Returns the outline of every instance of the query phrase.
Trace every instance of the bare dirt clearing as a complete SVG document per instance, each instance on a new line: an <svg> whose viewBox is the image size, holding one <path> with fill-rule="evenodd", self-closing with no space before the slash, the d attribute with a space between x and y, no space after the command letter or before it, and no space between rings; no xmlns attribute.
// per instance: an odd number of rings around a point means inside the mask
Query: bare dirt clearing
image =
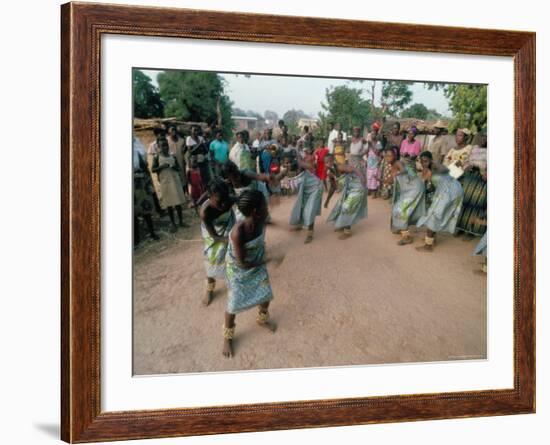
<svg viewBox="0 0 550 445"><path fill-rule="evenodd" d="M353 228L353 237L339 241L332 225L324 223L329 213L325 208L317 220L314 242L304 245L305 232L289 233L287 224L294 197L286 198L270 211L275 224L267 228L267 254L286 254L281 265L268 265L275 297L269 311L279 326L274 335L255 325L255 309L236 316L235 358L227 359L221 355L223 317L226 301L226 286L218 280L215 298L209 307L201 306L201 300L205 291L205 275L202 257L202 242L197 222L190 210L186 213L193 225L174 236L164 235L159 243L147 242L134 253L134 311L133 354L135 375L151 374L279 368L289 368L486 358L486 278L472 272L479 268L480 259L471 256L478 239L465 242L460 238L440 236L434 253L420 253L413 248L422 244L423 233L415 234L415 244L402 247L395 245L398 238L389 231L390 206L387 201L369 198L369 217Z"/></svg>

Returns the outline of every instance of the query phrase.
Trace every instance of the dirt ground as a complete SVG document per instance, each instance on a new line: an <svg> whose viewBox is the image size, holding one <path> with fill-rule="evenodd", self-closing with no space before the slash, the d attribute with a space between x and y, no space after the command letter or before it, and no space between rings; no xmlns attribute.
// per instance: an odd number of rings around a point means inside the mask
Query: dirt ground
<svg viewBox="0 0 550 445"><path fill-rule="evenodd" d="M199 227L194 211L186 210L186 219L192 227L171 235L161 229L161 242L144 241L134 254L134 296L133 369L135 375L213 371L289 368L474 359L486 358L486 278L473 272L480 268L480 258L471 255L478 239L468 241L450 236L439 236L434 253L419 253L414 247L422 244L423 233L415 234L415 244L402 247L396 245L398 237L389 231L390 207L388 201L369 199L369 217L353 227L353 237L339 241L332 225L325 222L329 212L324 209L317 221L314 242L304 245L305 232L289 232L287 222L294 198L288 197L270 211L274 222L267 230L267 253L286 256L281 264L268 266L275 297L270 308L271 317L279 326L274 335L255 325L256 309L237 315L234 345L235 357L227 359L222 356L222 328L226 297L225 284L218 282L214 301L206 308L200 303L205 291L205 276Z"/></svg>

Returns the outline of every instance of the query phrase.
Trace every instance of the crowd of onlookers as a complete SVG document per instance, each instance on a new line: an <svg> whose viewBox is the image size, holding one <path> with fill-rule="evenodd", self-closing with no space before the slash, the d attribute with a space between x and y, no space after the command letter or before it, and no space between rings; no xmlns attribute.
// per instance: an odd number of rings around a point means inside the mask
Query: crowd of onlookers
<svg viewBox="0 0 550 445"><path fill-rule="evenodd" d="M375 122L368 128L354 127L348 132L342 130L340 123L330 124L323 134L318 128L303 127L298 134L291 134L282 119L273 127L251 132L244 130L236 132L231 143L224 139L222 130L193 125L188 136L183 137L174 124L155 129L153 142L146 148L134 136L134 209L136 243L139 242L138 217L142 215L152 238L157 238L150 215L155 210L162 215L168 215L172 232L185 225L182 215L182 206L197 207L211 180L223 175L224 168L230 163L239 170L258 174L284 177L279 183L267 182L268 193L291 194L295 192L291 178L297 171L298 160L322 181L327 192L330 188L334 166L347 164L360 166L364 169L368 196L390 199L393 191L392 160L407 157L415 158L420 171L420 156L422 149L431 153L434 161L447 167L455 178L466 178L473 169L482 181L486 181L486 142L473 147L469 142L471 134L466 128L456 131L455 144L449 144L445 123L439 121L434 125L435 133L427 147L418 140L415 126L402 132L398 121L385 131L382 124Z"/></svg>

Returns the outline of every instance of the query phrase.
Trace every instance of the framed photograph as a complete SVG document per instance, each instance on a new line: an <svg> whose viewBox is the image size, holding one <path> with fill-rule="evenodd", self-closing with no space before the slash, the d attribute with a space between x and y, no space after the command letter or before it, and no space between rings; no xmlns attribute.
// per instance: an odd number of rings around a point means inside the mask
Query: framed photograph
<svg viewBox="0 0 550 445"><path fill-rule="evenodd" d="M535 413L535 33L162 8L69 3L62 5L62 95L61 439L71 443L531 413Z"/></svg>

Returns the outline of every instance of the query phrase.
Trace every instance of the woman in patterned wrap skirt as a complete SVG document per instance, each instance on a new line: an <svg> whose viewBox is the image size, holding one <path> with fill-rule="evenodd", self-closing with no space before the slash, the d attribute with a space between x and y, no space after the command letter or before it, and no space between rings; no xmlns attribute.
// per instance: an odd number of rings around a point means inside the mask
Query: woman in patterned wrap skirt
<svg viewBox="0 0 550 445"><path fill-rule="evenodd" d="M341 174L339 179L343 185L341 195L339 199L329 215L327 222L334 222L336 231L343 230L338 239L348 239L351 235L351 226L355 224L362 219L367 217L367 190L365 173L363 169L350 165L339 165L338 169Z"/></svg>
<svg viewBox="0 0 550 445"><path fill-rule="evenodd" d="M235 223L235 216L232 208L234 201L230 196L227 184L218 177L209 183L208 192L209 197L203 204L200 209L199 214L201 221L201 233L203 240L203 248L204 260L207 278L206 287L206 294L203 301L204 305L209 305L213 297L216 282L216 278L225 278L225 260L229 233Z"/></svg>
<svg viewBox="0 0 550 445"><path fill-rule="evenodd" d="M310 243L313 239L313 235L315 218L321 214L322 199L323 191L323 183L316 175L310 172L309 168L309 164L299 161L298 164L303 171L291 180L298 188L298 192L296 200L291 212L290 219L291 230L301 230L305 225L307 228L307 235L304 243Z"/></svg>
<svg viewBox="0 0 550 445"><path fill-rule="evenodd" d="M256 306L258 307L257 324L273 332L276 330L276 326L269 318L268 309L273 296L266 265L265 252L265 228L268 212L267 203L263 194L257 190L246 190L238 197L237 206L245 218L234 226L229 235L229 246L226 256L226 277L229 291L227 306L224 319L223 332L224 340L223 355L227 357L233 356L233 346L232 342L235 332L235 322L236 314Z"/></svg>
<svg viewBox="0 0 550 445"><path fill-rule="evenodd" d="M391 228L394 233L401 233L401 238L397 244L401 246L412 243L413 239L408 227L415 225L418 220L425 212L425 201L424 197L425 189L423 181L418 175L416 171L414 159L407 156L402 156L400 160L395 161L392 166L392 174L394 178L394 185L391 224Z"/></svg>
<svg viewBox="0 0 550 445"><path fill-rule="evenodd" d="M464 194L462 187L458 181L449 174L449 170L444 166L437 163L433 162L431 152L426 151L421 154L420 158L422 167L422 178L427 185L427 188L434 188L434 192L431 204L424 215L417 221L417 227L427 227L427 232L424 245L416 250L429 252L433 251L433 247L436 233L446 232L452 234L454 234L459 216L461 212Z"/></svg>

